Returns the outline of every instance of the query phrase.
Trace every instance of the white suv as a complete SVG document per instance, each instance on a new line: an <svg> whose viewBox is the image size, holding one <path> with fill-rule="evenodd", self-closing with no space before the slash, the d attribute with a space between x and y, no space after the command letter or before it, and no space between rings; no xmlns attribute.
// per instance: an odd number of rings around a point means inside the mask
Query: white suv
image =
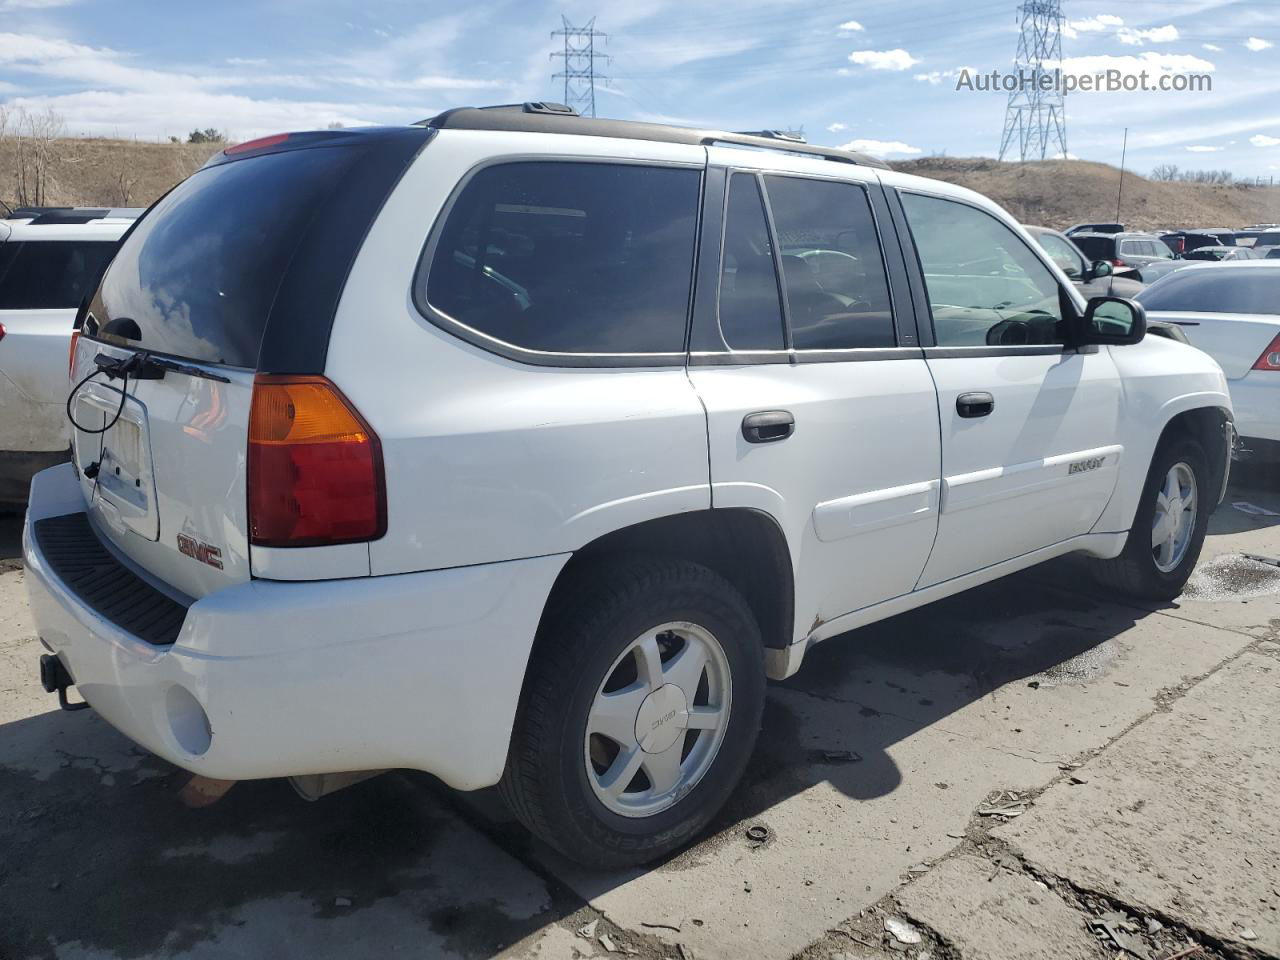
<svg viewBox="0 0 1280 960"><path fill-rule="evenodd" d="M25 503L31 475L45 467L68 459L68 432L65 413L66 392L65 383L73 319L82 300L96 286L117 247L119 239L142 211L130 209L25 208L0 221L0 508Z"/></svg>
<svg viewBox="0 0 1280 960"><path fill-rule="evenodd" d="M812 644L1067 552L1097 557L1104 581L1146 597L1173 598L1184 585L1227 479L1232 409L1221 369L1197 349L1144 334L1142 308L1119 300L1085 301L1018 224L987 199L951 185L898 174L855 154L761 137L581 118L546 105L451 111L415 127L283 135L227 149L151 209L127 239L85 312L74 366L75 460L36 477L25 533L27 577L45 656L43 681L66 701L68 684L128 737L193 773L229 780L415 767L466 791L499 783L522 821L569 857L600 866L653 860L692 838L735 788L760 726L766 678L792 675Z"/></svg>

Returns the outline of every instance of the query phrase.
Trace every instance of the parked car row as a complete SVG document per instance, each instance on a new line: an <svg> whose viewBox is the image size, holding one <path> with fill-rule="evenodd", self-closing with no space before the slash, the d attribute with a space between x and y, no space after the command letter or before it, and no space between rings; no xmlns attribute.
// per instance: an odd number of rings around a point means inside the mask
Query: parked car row
<svg viewBox="0 0 1280 960"><path fill-rule="evenodd" d="M463 790L498 785L519 820L565 855L597 867L644 863L679 849L710 821L743 775L764 716L765 679L790 677L819 642L1060 555L1083 553L1104 586L1152 602L1178 596L1197 561L1210 515L1225 495L1234 433L1232 383L1265 394L1280 357L1264 353L1258 379L1170 336L1148 337L1147 305L1189 339L1244 356L1266 332L1262 319L1243 344L1194 297L1171 309L1158 280L1131 300L1115 296L1116 260L1158 255L1120 246L1097 258L1043 228L1029 233L991 200L952 184L906 175L860 154L749 135L583 118L560 106L537 104L449 111L414 126L280 135L224 149L141 217L77 312L68 372L54 377L73 422L71 459L34 476L23 546L45 688L67 703L71 687L123 734L182 768L220 781L420 768ZM1207 274L1268 265L1205 264L1184 271ZM1265 292L1249 290L1240 307L1258 308Z"/></svg>

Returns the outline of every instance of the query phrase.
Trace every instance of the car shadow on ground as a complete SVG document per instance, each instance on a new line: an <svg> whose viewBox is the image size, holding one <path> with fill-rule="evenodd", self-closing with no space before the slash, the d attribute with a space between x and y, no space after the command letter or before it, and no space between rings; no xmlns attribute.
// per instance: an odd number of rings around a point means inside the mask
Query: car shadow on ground
<svg viewBox="0 0 1280 960"><path fill-rule="evenodd" d="M345 956L354 930L369 949L436 949L434 955L489 957L579 909L584 902L553 877L555 860L502 812L490 790L463 797L423 774L397 773L368 781L308 805L282 781L241 782L215 807L189 811L177 799L187 775L128 743L93 714L50 712L0 726L0 848L7 852L0 864L0 956L53 956L56 945L77 942L88 955L139 957L199 947L229 948L239 935L315 957ZM1078 563L1059 561L825 642L811 651L799 675L770 687L762 733L745 778L698 844L716 842L786 799L825 781L850 798L868 799L894 793L905 776L890 755L894 746L1009 684L1051 685L1101 679L1122 652L1115 639L1150 611L1101 599ZM635 873L596 874L587 886L604 892ZM1214 519L1215 532L1232 529L1237 519L1225 506ZM1020 747L1017 730L1000 729L1005 746Z"/></svg>

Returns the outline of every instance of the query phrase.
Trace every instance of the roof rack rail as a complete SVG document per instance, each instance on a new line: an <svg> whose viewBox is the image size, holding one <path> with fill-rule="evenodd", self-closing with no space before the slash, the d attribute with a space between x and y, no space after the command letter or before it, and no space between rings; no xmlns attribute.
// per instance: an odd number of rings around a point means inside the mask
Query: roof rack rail
<svg viewBox="0 0 1280 960"><path fill-rule="evenodd" d="M738 133L642 122L600 119L580 116L572 108L559 104L536 101L519 104L455 108L421 121L417 125L440 129L456 129L567 134L708 146L720 144L778 151L817 157L832 161L886 169L888 165L879 159L851 151L809 144L799 138L777 131Z"/></svg>
<svg viewBox="0 0 1280 960"><path fill-rule="evenodd" d="M735 132L737 135L758 137L792 143L803 144L808 144L803 136L779 130L766 129L758 131L739 131Z"/></svg>

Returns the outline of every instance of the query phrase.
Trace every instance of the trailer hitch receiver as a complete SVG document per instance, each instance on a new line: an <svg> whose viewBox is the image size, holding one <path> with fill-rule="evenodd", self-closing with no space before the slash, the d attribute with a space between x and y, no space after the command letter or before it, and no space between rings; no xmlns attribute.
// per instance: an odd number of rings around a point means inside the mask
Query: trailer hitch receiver
<svg viewBox="0 0 1280 960"><path fill-rule="evenodd" d="M55 655L45 654L40 657L40 678L43 689L49 693L57 693L60 708L69 711L88 709L90 704L84 701L73 703L67 699L67 689L75 683L64 663Z"/></svg>

